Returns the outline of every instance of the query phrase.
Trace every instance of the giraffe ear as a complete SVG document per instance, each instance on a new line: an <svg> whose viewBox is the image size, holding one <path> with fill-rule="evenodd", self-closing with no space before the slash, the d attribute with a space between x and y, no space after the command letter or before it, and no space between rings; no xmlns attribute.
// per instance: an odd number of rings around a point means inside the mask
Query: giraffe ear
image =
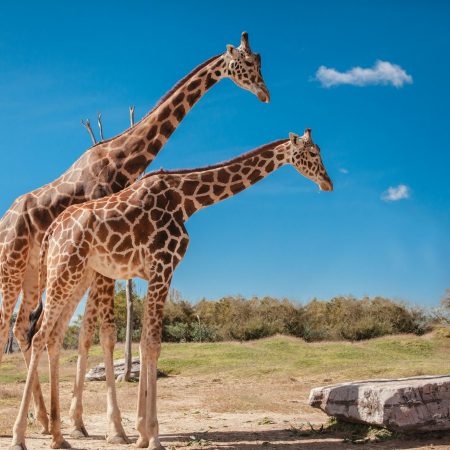
<svg viewBox="0 0 450 450"><path fill-rule="evenodd" d="M292 132L289 133L289 138L292 144L296 146L299 144L300 139L299 135L296 134Z"/></svg>
<svg viewBox="0 0 450 450"><path fill-rule="evenodd" d="M229 44L227 46L227 53L234 59L236 59L238 56L238 51L233 45Z"/></svg>

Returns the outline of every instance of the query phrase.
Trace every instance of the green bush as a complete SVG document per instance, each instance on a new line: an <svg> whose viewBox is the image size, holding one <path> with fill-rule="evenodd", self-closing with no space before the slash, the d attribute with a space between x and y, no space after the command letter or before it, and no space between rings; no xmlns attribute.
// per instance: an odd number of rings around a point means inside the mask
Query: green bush
<svg viewBox="0 0 450 450"><path fill-rule="evenodd" d="M189 335L190 339L194 342L213 342L217 340L217 336L216 332L214 328L204 323L198 322L193 322L190 327L190 331Z"/></svg>
<svg viewBox="0 0 450 450"><path fill-rule="evenodd" d="M69 325L65 333L63 343L63 348L66 349L76 349L78 348L79 336L80 327L77 323L73 325Z"/></svg>
<svg viewBox="0 0 450 450"><path fill-rule="evenodd" d="M371 299L365 298L359 300L352 297L337 297L327 301L314 300L304 306L305 334L305 339L309 341L316 340L337 340L342 339L354 341L373 338L389 334L407 333L422 334L430 328L430 318L421 310L417 308L412 308L404 304L395 302L391 300L379 297Z"/></svg>
<svg viewBox="0 0 450 450"><path fill-rule="evenodd" d="M195 305L183 299L178 291L172 290L166 302L164 311L162 339L167 342L209 342L227 340L245 341L281 334L290 335L302 338L309 342L324 340L346 340L355 341L373 338L390 334L407 333L422 334L431 328L432 319L422 310L381 297L357 299L353 297L335 297L328 301L314 299L305 305L301 305L288 300L269 297L245 299L239 296L233 297L229 296L216 301L203 299ZM115 294L115 322L117 327L118 341L125 340L126 312L125 286L118 283ZM144 304L144 300L134 294L133 340L137 342L140 338ZM64 346L76 347L80 322L71 325L66 335Z"/></svg>
<svg viewBox="0 0 450 450"><path fill-rule="evenodd" d="M165 332L163 335L165 341L172 342L186 342L190 340L190 328L189 324L181 322L177 322L174 324L169 324L164 327Z"/></svg>

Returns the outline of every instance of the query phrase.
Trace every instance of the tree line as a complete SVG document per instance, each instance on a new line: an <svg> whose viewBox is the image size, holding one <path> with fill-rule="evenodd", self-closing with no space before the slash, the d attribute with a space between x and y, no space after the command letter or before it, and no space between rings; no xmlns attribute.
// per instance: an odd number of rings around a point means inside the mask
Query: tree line
<svg viewBox="0 0 450 450"><path fill-rule="evenodd" d="M383 336L388 334L411 333L420 335L430 330L437 317L421 308L381 297L366 297L358 299L351 296L338 296L326 301L315 299L305 304L299 304L289 300L270 297L260 297L246 298L239 296L228 296L215 301L204 299L194 304L182 298L178 291L172 289L166 302L163 321L163 342L210 342L230 340L246 341L281 334L299 337L309 342L325 340L346 340L355 341ZM115 316L118 342L124 342L126 329L126 307L125 284L117 283L115 295ZM140 338L144 301L133 288L133 341L138 342ZM76 348L82 318L81 316L68 327L63 344L67 348ZM93 342L98 343L98 330Z"/></svg>

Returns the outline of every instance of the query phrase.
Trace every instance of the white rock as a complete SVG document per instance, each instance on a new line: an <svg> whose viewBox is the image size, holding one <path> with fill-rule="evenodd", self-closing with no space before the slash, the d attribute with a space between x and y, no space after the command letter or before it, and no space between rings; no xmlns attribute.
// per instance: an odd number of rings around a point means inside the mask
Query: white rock
<svg viewBox="0 0 450 450"><path fill-rule="evenodd" d="M450 430L450 376L422 376L413 378L370 380L345 383L315 388L310 391L309 404L314 407L319 408L329 415L345 421L363 423L385 427L394 431L411 432L419 432L445 430Z"/></svg>
<svg viewBox="0 0 450 450"><path fill-rule="evenodd" d="M104 363L102 363L90 369L86 375L86 379L89 381L106 381L105 368ZM125 363L124 359L114 360L114 370L115 378L119 381L124 380ZM130 375L131 380L139 380L140 372L140 362L139 357L132 358L132 365ZM162 377L166 376L164 373L158 370L158 377Z"/></svg>

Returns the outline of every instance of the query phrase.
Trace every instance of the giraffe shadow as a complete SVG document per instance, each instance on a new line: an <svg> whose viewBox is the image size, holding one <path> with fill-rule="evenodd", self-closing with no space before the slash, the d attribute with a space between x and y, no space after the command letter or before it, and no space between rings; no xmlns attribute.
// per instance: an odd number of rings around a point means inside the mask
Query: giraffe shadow
<svg viewBox="0 0 450 450"><path fill-rule="evenodd" d="M346 443L342 434L338 433L314 433L308 436L300 436L287 429L270 429L258 431L232 431L234 430L166 434L160 435L161 443L168 449L182 445L209 450L220 448L220 450L259 450L263 448L270 450L346 450L355 446L354 444ZM450 432L442 432L407 436L402 438L385 441L381 443L367 443L363 448L381 448L385 450L395 450L418 449L432 445L450 447ZM137 435L132 433L129 435L130 445L119 445L112 447L106 443L104 435L94 434L78 440L65 436L67 440L71 445L72 450L86 450L94 448L91 443L96 442L101 443L101 449L105 444L109 448L124 449L132 447L137 439ZM32 440L41 448L48 448L49 436L33 436ZM11 435L0 435L0 438L11 438ZM198 440L198 444L193 440L193 436Z"/></svg>
<svg viewBox="0 0 450 450"><path fill-rule="evenodd" d="M27 441L33 442L33 445L38 445L38 448L50 448L50 437L47 435L33 435L26 438ZM70 450L91 450L85 446L82 442L72 438L65 436L65 438L71 445ZM104 440L104 437L100 436L94 436L84 439L91 440ZM12 434L0 434L0 439L5 438L12 439ZM0 444L1 449L3 449Z"/></svg>
<svg viewBox="0 0 450 450"><path fill-rule="evenodd" d="M194 435L199 441L202 448L208 449L233 450L231 449L254 450L263 448L275 450L331 450L352 448L354 444L344 442L344 437L336 433L315 433L308 436L298 436L290 430L278 430L248 431L212 431L201 433L178 433L170 435L161 435L160 440L163 445L167 444L167 448L171 448L171 442L185 442L188 446ZM383 450L396 450L422 448L431 444L438 445L450 445L450 432L442 432L410 436L383 442L379 444L373 443L373 445L382 445Z"/></svg>

